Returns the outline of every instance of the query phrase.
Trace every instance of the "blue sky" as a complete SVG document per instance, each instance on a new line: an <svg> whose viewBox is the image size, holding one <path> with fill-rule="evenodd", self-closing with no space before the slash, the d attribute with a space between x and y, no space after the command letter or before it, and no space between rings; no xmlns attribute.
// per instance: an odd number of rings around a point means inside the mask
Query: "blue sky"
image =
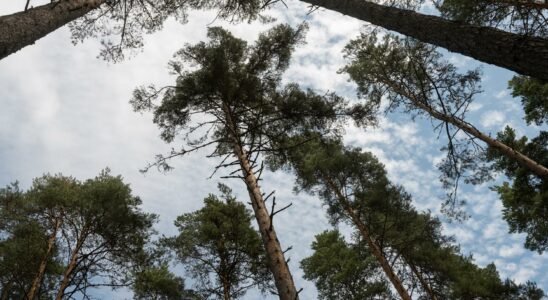
<svg viewBox="0 0 548 300"><path fill-rule="evenodd" d="M195 43L205 38L206 28L216 17L213 12L192 12L187 26L169 21L162 31L147 37L143 51L131 59L118 64L109 64L97 58L100 47L98 41L90 40L76 46L70 45L68 29L63 28L19 52L0 61L0 89L2 93L2 107L0 114L0 185L4 186L18 179L26 189L33 178L45 173L61 173L83 179L94 177L102 168L110 167L113 174L121 174L143 200L145 210L159 214L158 230L167 236L175 233L173 222L178 215L198 209L207 193L216 192L218 177L207 179L217 161L205 159L205 152L199 152L173 161L175 170L164 175L153 170L144 175L138 171L158 153L166 153L172 145L163 144L149 114L135 114L128 103L134 88L143 84L171 85L174 78L169 75L166 67L174 52L187 43ZM392 180L403 185L411 193L418 208L438 213L443 193L435 165L441 158L444 139L438 140L429 121L419 118L414 122L406 114L394 113L382 117L379 128L365 130L348 125L344 142L374 152L385 165ZM504 178L479 186L464 186L460 194L468 203L465 209L473 216L463 223L445 224L445 233L454 235L465 254L472 254L480 266L494 261L502 276L508 276L520 282L534 279L543 289L548 290L548 258L522 248L524 236L507 233L507 226L501 217L501 203L489 187ZM345 75L336 73L344 64L341 50L348 40L358 35L365 23L327 11L318 11L307 17L306 6L296 1L288 1L289 9L279 7L271 12L279 21L296 25L306 19L310 26L306 43L295 51L293 62L283 79L321 92L334 91L356 102L355 88ZM292 246L290 267L299 287L304 288L301 299L316 299L316 292L312 283L304 280L297 263L312 252L309 247L315 235L329 227L319 200L307 195L295 195L292 191L294 176L284 173L267 173L262 187L265 192L276 190L279 206L293 202L293 207L276 218L275 223L283 247ZM446 58L464 70L481 66L483 71L483 93L477 97L468 119L480 129L493 135L507 124L516 128L519 134L535 135L542 128L535 126L525 126L520 102L509 95L506 82L513 76L511 72L479 63L463 56L447 53ZM227 27L235 35L252 42L258 33L272 26L258 23L232 25L217 21L211 25ZM0 14L17 11L24 5L23 1L4 1L0 5ZM245 188L240 181L225 181L243 201L247 201ZM99 298L131 298L126 292L115 294L104 291L97 294ZM251 291L245 299L255 299L259 296Z"/></svg>

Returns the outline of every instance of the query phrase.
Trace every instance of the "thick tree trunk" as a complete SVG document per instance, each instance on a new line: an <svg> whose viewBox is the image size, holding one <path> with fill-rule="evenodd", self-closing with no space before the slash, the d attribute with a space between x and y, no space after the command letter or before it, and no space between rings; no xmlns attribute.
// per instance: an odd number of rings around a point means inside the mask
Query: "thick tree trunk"
<svg viewBox="0 0 548 300"><path fill-rule="evenodd" d="M496 149L508 158L517 162L523 167L529 170L538 176L543 179L548 179L548 168L542 165L520 152L493 138L480 131L470 124L462 120L452 116L449 116L436 110L422 102L413 95L406 92L391 82L383 81L384 83L388 85L399 94L409 99L417 107L423 110L433 117L439 120L453 125L484 142L489 146Z"/></svg>
<svg viewBox="0 0 548 300"><path fill-rule="evenodd" d="M57 219L55 221L53 230L48 240L47 245L47 249L45 254L40 263L39 267L38 272L34 279L30 289L27 294L27 300L33 300L42 282L45 271L52 252L55 245L56 237L59 229L61 225L61 220Z"/></svg>
<svg viewBox="0 0 548 300"><path fill-rule="evenodd" d="M241 144L236 124L234 123L232 113L227 105L223 103L223 108L230 137L232 141L233 151L239 162L249 194L252 206L259 228L264 246L268 256L269 267L273 275L279 298L283 300L294 300L298 299L298 294L289 268L275 230L270 218L270 215L265 205L264 199L256 178L246 153Z"/></svg>
<svg viewBox="0 0 548 300"><path fill-rule="evenodd" d="M324 177L323 179L329 187L336 195L340 203L362 236L366 241L371 251L381 266L384 272L402 299L406 300L410 300L412 299L405 287L403 285L401 280L394 271L386 258L382 252L382 250L372 238L367 228L358 216L347 200L330 178Z"/></svg>
<svg viewBox="0 0 548 300"><path fill-rule="evenodd" d="M301 0L301 1L345 14L353 17L417 39L421 41L445 48L450 51L465 55L486 63L492 64L543 80L548 80L548 40L534 37L526 37L492 28L476 26L454 21L450 21L440 17L426 15L403 9L376 4L365 0Z"/></svg>
<svg viewBox="0 0 548 300"><path fill-rule="evenodd" d="M33 44L39 39L68 23L83 16L92 10L98 7L106 1L104 0L59 0L59 1L29 9L26 11L0 17L0 60L29 45Z"/></svg>
<svg viewBox="0 0 548 300"><path fill-rule="evenodd" d="M78 239L74 249L73 249L69 263L67 266L63 275L63 278L59 286L58 292L56 296L56 300L62 300L66 289L69 285L71 277L77 265L79 253L82 247L86 237L86 229L82 229L81 235Z"/></svg>

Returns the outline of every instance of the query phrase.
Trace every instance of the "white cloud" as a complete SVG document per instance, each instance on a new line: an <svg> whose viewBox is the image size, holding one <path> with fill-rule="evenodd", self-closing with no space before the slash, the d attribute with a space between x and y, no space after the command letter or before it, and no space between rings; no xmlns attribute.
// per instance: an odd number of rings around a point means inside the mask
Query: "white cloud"
<svg viewBox="0 0 548 300"><path fill-rule="evenodd" d="M485 113L482 116L481 122L482 126L491 128L494 127L500 127L500 125L504 124L506 117L504 113L500 111L493 110Z"/></svg>

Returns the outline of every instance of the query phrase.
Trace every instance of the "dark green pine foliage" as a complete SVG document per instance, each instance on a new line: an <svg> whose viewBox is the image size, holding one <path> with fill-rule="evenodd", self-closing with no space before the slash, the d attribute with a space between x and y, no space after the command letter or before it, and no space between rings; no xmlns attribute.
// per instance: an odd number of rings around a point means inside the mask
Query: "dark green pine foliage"
<svg viewBox="0 0 548 300"><path fill-rule="evenodd" d="M88 297L91 289L95 287L108 286L115 288L130 284L131 274L137 255L141 253L150 236L155 216L144 213L139 209L140 199L132 195L129 186L122 181L121 177L112 176L104 170L98 177L83 182L60 175L45 175L34 180L30 190L23 192L13 188L3 190L1 194L3 217L8 212L11 217L7 226L3 225L7 239L2 241L2 255L9 255L2 262L9 262L2 274L18 274L24 272L16 289L11 283L9 278L2 282L4 289L11 295L23 295L27 298L47 298L64 299L72 297Z"/></svg>
<svg viewBox="0 0 548 300"><path fill-rule="evenodd" d="M548 10L548 4L533 0L436 0L435 4L442 16L453 20L462 21L477 25L494 27L524 35L530 35L544 37L548 36L548 23L546 17Z"/></svg>
<svg viewBox="0 0 548 300"><path fill-rule="evenodd" d="M516 76L511 80L509 82L509 88L512 89L512 96L517 97L521 97L522 104L525 112L525 119L528 124L534 123L539 126L546 122L548 123L548 83L526 76Z"/></svg>
<svg viewBox="0 0 548 300"><path fill-rule="evenodd" d="M312 244L313 255L302 260L301 267L305 274L303 278L314 281L319 293L320 299L341 300L380 299L396 299L391 293L388 284L382 275L382 271L372 255L364 245L347 243L337 230L326 231L316 236L315 240Z"/></svg>
<svg viewBox="0 0 548 300"><path fill-rule="evenodd" d="M204 207L196 212L183 214L176 219L175 224L179 231L179 235L164 239L163 243L171 249L196 283L196 291L205 298L226 299L235 299L241 297L252 287L258 287L263 293L272 288L272 277L267 267L266 254L263 248L260 235L251 225L253 216L243 203L237 202L227 186L220 184L221 197L211 194L204 199Z"/></svg>
<svg viewBox="0 0 548 300"><path fill-rule="evenodd" d="M509 294L509 289L501 280L493 265L483 268L476 266L470 257L463 256L451 237L443 235L441 222L427 212L417 212L411 204L411 198L401 187L391 184L382 165L372 154L353 148L346 148L338 141L319 140L315 143L309 143L288 154L285 159L294 170L297 176L297 189L307 191L318 195L327 207L329 216L334 224L344 222L359 229L354 233L364 239L363 232L351 216L343 201L347 202L354 213L380 249L408 291L415 290L419 297L445 299L520 299L502 296ZM326 277L333 286L344 279ZM535 292L542 293L542 290L531 288ZM282 166L283 162L279 161L277 166ZM324 267L330 266L326 261ZM340 195L344 197L341 202Z"/></svg>
<svg viewBox="0 0 548 300"><path fill-rule="evenodd" d="M170 63L170 70L178 76L174 86L157 89L152 86L137 89L131 102L137 111L150 110L155 114L153 120L161 128L161 137L167 142L173 142L180 134L184 143L180 149L174 149L166 156L159 155L153 165L165 170L170 170L169 159L209 147L209 157L219 157L221 162L213 172L225 167L233 169L230 177L242 178L250 194L250 200L269 261L269 266L274 275L277 291L281 298L293 300L298 296L281 246L273 222L273 212L269 212L271 205L265 205L266 197L259 185L263 168L263 159L279 155L283 147L296 148L297 144L290 145L286 142L292 136L310 131L323 135L336 134L343 117L349 115L358 118L367 115L360 106L349 108L343 99L331 93L319 95L310 90L303 91L295 84L281 85L282 74L288 68L293 48L303 41L304 26L295 30L286 25L279 25L260 35L252 46L221 28L215 27L208 29L209 41L187 46L176 53L176 60ZM155 103L156 98L161 98L161 103Z"/></svg>
<svg viewBox="0 0 548 300"><path fill-rule="evenodd" d="M195 299L201 299L191 291L185 289L184 279L175 275L170 271L167 263L161 263L163 264L149 266L138 272L134 276L133 291L135 300L175 300L186 299L184 300Z"/></svg>
<svg viewBox="0 0 548 300"><path fill-rule="evenodd" d="M518 164L502 155L496 150L488 149L487 154L488 160L492 161L494 169L503 172L511 181L492 188L499 194L503 204L503 216L510 228L510 232L527 233L525 247L529 249L543 253L548 247L548 180L540 180L529 171ZM535 159L543 165L548 165L548 132L542 130L538 137L529 140L526 136L519 138L511 127L506 127L504 131L498 133L496 138Z"/></svg>

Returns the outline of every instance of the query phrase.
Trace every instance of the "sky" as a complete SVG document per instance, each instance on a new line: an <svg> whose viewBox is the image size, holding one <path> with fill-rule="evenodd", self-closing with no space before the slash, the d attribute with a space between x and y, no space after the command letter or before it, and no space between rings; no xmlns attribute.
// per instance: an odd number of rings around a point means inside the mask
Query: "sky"
<svg viewBox="0 0 548 300"><path fill-rule="evenodd" d="M96 176L106 166L116 175L122 175L135 194L143 199L143 210L160 215L156 228L161 234L173 235L177 232L173 223L177 216L200 208L204 197L215 192L222 173L209 178L217 161L205 158L207 152L197 152L172 161L175 170L167 173L152 170L145 174L138 172L157 155L181 144L179 139L169 146L161 140L150 114L135 113L128 102L134 89L143 84L169 85L175 81L166 68L174 52L188 43L192 44L205 39L207 26L224 26L237 37L253 42L258 34L276 23L285 22L296 26L306 19L310 28L306 36L307 44L299 47L294 53L291 66L284 76L284 82L295 82L320 93L335 92L351 101L358 101L355 88L346 75L337 72L345 63L341 51L347 42L358 35L366 23L332 12L320 10L308 15L306 5L293 0L287 2L288 7L278 6L269 13L278 19L274 24L249 23L229 24L215 19L215 12L191 12L186 26L169 20L164 29L145 38L145 46L136 56L120 63L112 64L99 59L100 43L95 39L73 46L70 42L70 33L66 27L58 30L28 47L0 61L0 187L18 180L23 188L29 187L33 179L45 173L71 175L82 180ZM404 186L412 194L416 208L439 214L442 190L436 165L444 155L439 151L445 141L434 132L428 120L418 118L414 121L407 115L397 112L382 116L378 128L358 128L350 124L346 127L345 143L373 152L385 165L391 180ZM508 227L501 217L502 202L489 188L505 179L501 177L496 180L479 186L464 186L459 194L467 202L465 209L472 217L462 223L444 222L444 233L454 235L464 254L472 254L476 263L482 266L494 261L502 277L510 277L521 283L531 279L548 292L548 258L523 248L524 235L508 234ZM316 234L330 228L320 201L312 196L292 192L294 178L291 174L277 172L265 174L261 188L267 193L275 190L280 207L293 202L292 208L275 217L274 223L283 248L292 246L290 266L298 288L303 288L302 299L314 299L318 296L313 283L304 280L298 262L311 254L310 245ZM469 121L481 130L494 135L509 124L519 133L534 137L543 127L525 125L520 99L511 98L506 82L513 76L511 72L458 55L444 52L446 58L462 70L480 67L483 73L483 93L477 96L469 114ZM241 201L247 202L247 193L242 182L237 180L225 180ZM25 1L1 1L0 15L20 10ZM103 299L132 299L129 292L97 291L96 296ZM243 299L256 299L262 296L251 290Z"/></svg>

